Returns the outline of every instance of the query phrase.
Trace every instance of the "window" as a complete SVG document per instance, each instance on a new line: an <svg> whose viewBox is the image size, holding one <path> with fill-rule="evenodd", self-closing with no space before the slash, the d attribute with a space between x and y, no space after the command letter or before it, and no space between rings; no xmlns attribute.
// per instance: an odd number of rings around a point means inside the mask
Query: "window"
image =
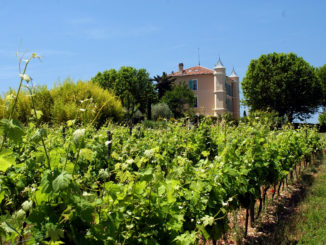
<svg viewBox="0 0 326 245"><path fill-rule="evenodd" d="M192 90L198 90L198 83L197 79L191 79L193 80L189 80L188 85L189 85L189 89Z"/></svg>
<svg viewBox="0 0 326 245"><path fill-rule="evenodd" d="M226 106L228 111L231 112L233 111L233 104L232 99L226 98Z"/></svg>
<svg viewBox="0 0 326 245"><path fill-rule="evenodd" d="M194 104L194 108L197 108L198 106L198 98L199 97L195 96Z"/></svg>
<svg viewBox="0 0 326 245"><path fill-rule="evenodd" d="M226 81L225 83L227 95L232 96L233 96L233 89L232 85L228 84Z"/></svg>

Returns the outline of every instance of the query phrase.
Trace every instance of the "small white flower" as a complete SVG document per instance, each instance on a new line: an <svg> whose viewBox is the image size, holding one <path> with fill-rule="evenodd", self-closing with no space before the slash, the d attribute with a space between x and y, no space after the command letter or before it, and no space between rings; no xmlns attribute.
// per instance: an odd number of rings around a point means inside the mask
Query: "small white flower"
<svg viewBox="0 0 326 245"><path fill-rule="evenodd" d="M145 156L150 158L151 157L153 156L154 152L154 150L152 149L148 150L145 150L144 154Z"/></svg>
<svg viewBox="0 0 326 245"><path fill-rule="evenodd" d="M77 129L73 134L73 140L76 142L74 143L79 143L81 141L85 134L85 129Z"/></svg>
<svg viewBox="0 0 326 245"><path fill-rule="evenodd" d="M100 169L99 173L99 177L100 177L104 179L108 178L109 176L109 174L107 170L105 169Z"/></svg>
<svg viewBox="0 0 326 245"><path fill-rule="evenodd" d="M82 195L83 196L91 196L93 194L87 193L89 192L84 191Z"/></svg>
<svg viewBox="0 0 326 245"><path fill-rule="evenodd" d="M22 209L25 211L27 211L32 207L33 203L32 201L27 201L29 200L25 201L26 202L22 203Z"/></svg>
<svg viewBox="0 0 326 245"><path fill-rule="evenodd" d="M20 78L21 78L27 82L31 81L32 80L31 77L26 74L19 74Z"/></svg>
<svg viewBox="0 0 326 245"><path fill-rule="evenodd" d="M37 53L32 53L32 58L39 58L40 59L41 58L40 55L35 54Z"/></svg>
<svg viewBox="0 0 326 245"><path fill-rule="evenodd" d="M17 219L21 219L25 217L26 212L22 209L18 210L15 214L14 212L14 217Z"/></svg>
<svg viewBox="0 0 326 245"><path fill-rule="evenodd" d="M107 146L113 142L111 141L106 141L105 144Z"/></svg>
<svg viewBox="0 0 326 245"><path fill-rule="evenodd" d="M80 111L85 112L86 110L87 109L81 108Z"/></svg>
<svg viewBox="0 0 326 245"><path fill-rule="evenodd" d="M134 159L129 159L126 161L128 164L132 164L134 161Z"/></svg>

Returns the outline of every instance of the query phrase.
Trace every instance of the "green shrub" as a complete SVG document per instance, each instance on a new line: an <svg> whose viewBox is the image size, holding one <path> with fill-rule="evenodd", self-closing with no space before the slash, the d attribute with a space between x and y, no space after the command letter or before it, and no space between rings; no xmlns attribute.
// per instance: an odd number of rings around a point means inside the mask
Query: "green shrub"
<svg viewBox="0 0 326 245"><path fill-rule="evenodd" d="M144 120L142 123L142 124L144 127L145 128L157 129L162 128L166 128L168 124L168 122L166 121L158 121L148 120Z"/></svg>
<svg viewBox="0 0 326 245"><path fill-rule="evenodd" d="M35 104L36 110L41 111L41 117L39 118L41 123L56 124L64 123L68 120L76 120L77 123L90 123L95 119L95 123L97 127L103 124L108 120L118 121L122 119L124 112L120 100L110 92L101 88L95 83L79 81L76 83L68 79L61 84L55 85L53 89L48 90L46 86L42 86L33 88L33 99ZM23 123L27 123L32 116L32 102L30 92L25 90L20 92L17 104L12 117L19 120ZM0 98L0 118L8 118L12 107L16 92L14 90L10 90L3 98Z"/></svg>
<svg viewBox="0 0 326 245"><path fill-rule="evenodd" d="M31 116L31 102L30 97L27 93L26 91L21 91L19 95L19 96L15 111L13 113L13 118L17 119L24 123L28 121ZM9 114L10 114L14 99L16 95L16 91L10 89L1 100L1 110L0 117L3 118L9 118Z"/></svg>
<svg viewBox="0 0 326 245"><path fill-rule="evenodd" d="M151 109L152 113L152 117L155 121L156 120L159 118L164 118L168 119L174 116L173 115L173 114L169 107L166 103L157 103L159 104L152 105Z"/></svg>
<svg viewBox="0 0 326 245"><path fill-rule="evenodd" d="M62 84L57 85L50 91L54 102L52 109L52 119L56 123L74 119L78 121L78 122L89 123L96 117L97 124L100 125L104 123L108 120L113 120L117 121L123 118L123 109L120 100L109 91L103 89L94 83L79 81L75 83L68 79Z"/></svg>
<svg viewBox="0 0 326 245"><path fill-rule="evenodd" d="M42 111L42 115L40 119L42 122L46 122L47 123L51 122L51 112L50 108L53 106L54 102L50 92L47 86L36 86L34 90L34 97L35 105L38 110Z"/></svg>
<svg viewBox="0 0 326 245"><path fill-rule="evenodd" d="M321 127L326 127L326 111L323 112L319 114L319 118L318 119Z"/></svg>

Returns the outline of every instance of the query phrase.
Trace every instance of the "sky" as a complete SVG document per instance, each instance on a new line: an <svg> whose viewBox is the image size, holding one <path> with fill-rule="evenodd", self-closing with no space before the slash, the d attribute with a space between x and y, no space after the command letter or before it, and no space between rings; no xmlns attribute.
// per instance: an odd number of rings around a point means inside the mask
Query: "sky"
<svg viewBox="0 0 326 245"><path fill-rule="evenodd" d="M64 80L68 77L74 80L89 80L99 72L113 68L118 69L122 66L129 66L146 69L152 77L167 72L178 71L178 63L183 62L186 69L199 63L198 48L201 66L212 69L220 57L226 69L227 75L231 73L233 66L242 81L251 60L256 59L261 55L273 52L293 52L302 57L313 66L320 67L326 63L326 13L326 0L285 0L281 1L251 0L244 1L196 0L114 0L60 0L44 1L0 0L0 93L4 94L10 87L17 89L19 81L18 64L16 53L18 49L27 56L34 52L42 56L41 61L34 60L29 66L27 73L33 78L34 84L46 85L50 88L56 83ZM316 115L310 121L317 122Z"/></svg>

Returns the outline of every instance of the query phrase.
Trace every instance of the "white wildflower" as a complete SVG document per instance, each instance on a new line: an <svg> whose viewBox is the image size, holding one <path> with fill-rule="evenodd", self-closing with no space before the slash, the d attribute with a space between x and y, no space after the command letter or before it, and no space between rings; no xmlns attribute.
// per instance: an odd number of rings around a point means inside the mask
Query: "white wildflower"
<svg viewBox="0 0 326 245"><path fill-rule="evenodd" d="M109 177L109 173L108 173L107 169L100 169L99 173L99 177L105 179Z"/></svg>
<svg viewBox="0 0 326 245"><path fill-rule="evenodd" d="M18 211L13 214L15 215L13 215L15 219L21 219L25 217L26 212L23 210L22 209L18 210Z"/></svg>
<svg viewBox="0 0 326 245"><path fill-rule="evenodd" d="M154 150L152 149L148 150L145 150L144 155L149 158L153 156L154 152Z"/></svg>
<svg viewBox="0 0 326 245"><path fill-rule="evenodd" d="M81 108L80 111L85 112L86 110L87 109Z"/></svg>
<svg viewBox="0 0 326 245"><path fill-rule="evenodd" d="M37 53L32 53L32 58L39 58L40 60L41 56L36 54Z"/></svg>
<svg viewBox="0 0 326 245"><path fill-rule="evenodd" d="M134 159L128 159L126 162L126 163L131 164L134 162Z"/></svg>
<svg viewBox="0 0 326 245"><path fill-rule="evenodd" d="M22 203L22 209L25 211L27 211L32 207L33 203L32 201L28 201L28 200Z"/></svg>
<svg viewBox="0 0 326 245"><path fill-rule="evenodd" d="M111 141L106 141L105 144L107 146L113 142Z"/></svg>
<svg viewBox="0 0 326 245"><path fill-rule="evenodd" d="M87 192L85 190L82 195L83 196L91 196L93 195Z"/></svg>
<svg viewBox="0 0 326 245"><path fill-rule="evenodd" d="M30 76L26 74L19 74L20 78L21 78L27 82L31 81L32 80Z"/></svg>
<svg viewBox="0 0 326 245"><path fill-rule="evenodd" d="M85 134L85 129L77 129L73 134L73 139L76 144L80 143L83 138Z"/></svg>

